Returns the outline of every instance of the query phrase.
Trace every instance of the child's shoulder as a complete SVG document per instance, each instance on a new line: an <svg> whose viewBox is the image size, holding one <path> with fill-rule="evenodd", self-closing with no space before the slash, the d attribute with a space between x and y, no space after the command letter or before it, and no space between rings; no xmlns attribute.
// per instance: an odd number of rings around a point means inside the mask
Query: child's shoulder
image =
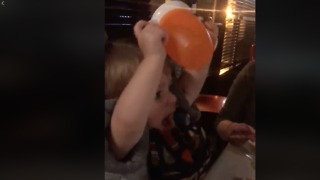
<svg viewBox="0 0 320 180"><path fill-rule="evenodd" d="M145 179L148 175L147 170L147 166L146 162L148 149L149 137L148 139L149 135L147 131L146 131L141 139L131 151L124 159L120 160L116 160L112 153L112 152L109 151L108 142L106 138L105 153L105 170L106 174L111 175L109 176L119 177L119 180L122 179L129 179L136 180Z"/></svg>

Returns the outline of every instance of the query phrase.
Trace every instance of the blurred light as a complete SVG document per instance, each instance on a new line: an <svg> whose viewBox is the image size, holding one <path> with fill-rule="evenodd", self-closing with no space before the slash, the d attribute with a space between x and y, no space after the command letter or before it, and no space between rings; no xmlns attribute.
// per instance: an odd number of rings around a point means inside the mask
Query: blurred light
<svg viewBox="0 0 320 180"><path fill-rule="evenodd" d="M226 10L226 19L233 19L233 17L234 17L232 8L229 6L228 6Z"/></svg>
<svg viewBox="0 0 320 180"><path fill-rule="evenodd" d="M225 73L231 69L228 67L226 68L220 69L219 75L221 75Z"/></svg>
<svg viewBox="0 0 320 180"><path fill-rule="evenodd" d="M133 26L133 24L125 23L107 23L104 25L109 26Z"/></svg>
<svg viewBox="0 0 320 180"><path fill-rule="evenodd" d="M120 18L131 18L131 16L126 16L120 15Z"/></svg>

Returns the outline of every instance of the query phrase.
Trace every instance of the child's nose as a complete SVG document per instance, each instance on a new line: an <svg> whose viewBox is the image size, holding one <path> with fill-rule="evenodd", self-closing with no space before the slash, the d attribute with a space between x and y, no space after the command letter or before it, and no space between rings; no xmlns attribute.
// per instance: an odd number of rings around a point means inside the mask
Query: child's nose
<svg viewBox="0 0 320 180"><path fill-rule="evenodd" d="M176 96L172 93L170 91L168 94L168 103L172 104L176 104L177 100Z"/></svg>

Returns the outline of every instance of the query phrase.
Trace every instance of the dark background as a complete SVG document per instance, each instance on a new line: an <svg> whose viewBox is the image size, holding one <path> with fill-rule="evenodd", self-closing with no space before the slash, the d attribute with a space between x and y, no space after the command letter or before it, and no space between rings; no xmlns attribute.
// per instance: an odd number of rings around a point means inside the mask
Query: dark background
<svg viewBox="0 0 320 180"><path fill-rule="evenodd" d="M103 64L104 50L104 1L40 1L16 1L12 0L7 2L5 7L0 6L0 101L1 105L0 116L1 123L0 138L0 180L36 179L47 180L79 179L102 180L104 176L104 100ZM320 98L319 47L319 29L316 25L317 19L315 2L300 3L272 1L258 1L257 6L257 104L257 179L275 180L292 179L319 179L318 171L320 156L318 119L320 110L319 102Z"/></svg>
<svg viewBox="0 0 320 180"><path fill-rule="evenodd" d="M320 66L319 55L319 27L313 25L316 20L314 13L316 7L311 5L313 1L306 3L300 3L272 1L260 1L257 4L257 47L256 51L257 59L257 95L256 99L257 121L257 179L271 179L275 180L286 179L319 179L318 170L320 158L320 148L318 139L319 135L319 131L318 124L320 108L319 104L320 96L320 73L318 70Z"/></svg>
<svg viewBox="0 0 320 180"><path fill-rule="evenodd" d="M0 116L1 123L0 128L0 180L54 180L69 180L74 179L93 180L104 179L104 1L35 1L9 0L4 7L0 6L0 101L1 105Z"/></svg>

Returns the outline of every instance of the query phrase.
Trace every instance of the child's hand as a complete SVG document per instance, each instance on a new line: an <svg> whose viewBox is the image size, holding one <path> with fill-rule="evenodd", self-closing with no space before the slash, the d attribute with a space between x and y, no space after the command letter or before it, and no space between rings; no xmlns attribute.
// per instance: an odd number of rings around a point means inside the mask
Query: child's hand
<svg viewBox="0 0 320 180"><path fill-rule="evenodd" d="M164 59L166 55L166 52L163 46L167 39L167 35L165 31L161 29L158 25L154 23L141 20L135 24L134 28L134 32L136 37L138 41L139 46L145 58L148 57L153 56L157 56Z"/></svg>
<svg viewBox="0 0 320 180"><path fill-rule="evenodd" d="M218 43L218 39L219 29L217 25L213 23L208 22L204 22L204 24L209 33L211 37L212 43L214 43L214 51L216 48Z"/></svg>
<svg viewBox="0 0 320 180"><path fill-rule="evenodd" d="M211 21L205 20L203 20L205 19L201 16L196 17L203 23L209 34L211 38L211 40L214 46L214 51L215 51L218 44L218 39L219 29L216 23L212 23Z"/></svg>
<svg viewBox="0 0 320 180"><path fill-rule="evenodd" d="M244 143L248 140L256 141L255 140L255 129L250 126L244 123L238 123L232 122L228 127L226 130L226 137L229 142L236 145L240 145Z"/></svg>

